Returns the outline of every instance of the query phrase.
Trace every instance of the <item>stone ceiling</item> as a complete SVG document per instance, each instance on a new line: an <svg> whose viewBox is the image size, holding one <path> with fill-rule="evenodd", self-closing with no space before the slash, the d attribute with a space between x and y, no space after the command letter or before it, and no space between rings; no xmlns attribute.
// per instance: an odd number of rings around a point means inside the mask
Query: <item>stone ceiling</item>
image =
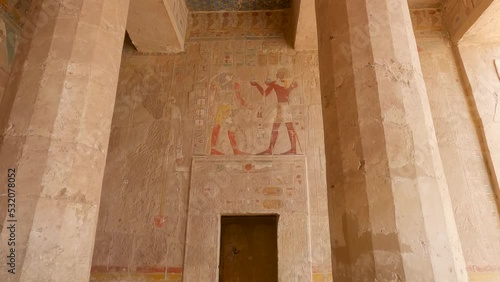
<svg viewBox="0 0 500 282"><path fill-rule="evenodd" d="M266 10L273 10L290 8L292 0L186 0L186 4L191 11L243 11Z"/></svg>

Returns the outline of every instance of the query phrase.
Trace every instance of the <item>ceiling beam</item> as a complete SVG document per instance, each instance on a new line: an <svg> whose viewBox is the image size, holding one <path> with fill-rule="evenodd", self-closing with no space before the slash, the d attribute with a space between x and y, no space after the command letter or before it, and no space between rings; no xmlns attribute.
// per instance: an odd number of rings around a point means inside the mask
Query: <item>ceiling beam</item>
<svg viewBox="0 0 500 282"><path fill-rule="evenodd" d="M317 50L318 48L317 26L316 21L315 0L294 0L291 9L291 17L292 21L290 30L287 36L297 51L310 50Z"/></svg>
<svg viewBox="0 0 500 282"><path fill-rule="evenodd" d="M127 30L130 37L137 50L141 52L151 52L168 53L183 52L186 34L187 17L188 10L185 4L184 0L131 0L127 25Z"/></svg>

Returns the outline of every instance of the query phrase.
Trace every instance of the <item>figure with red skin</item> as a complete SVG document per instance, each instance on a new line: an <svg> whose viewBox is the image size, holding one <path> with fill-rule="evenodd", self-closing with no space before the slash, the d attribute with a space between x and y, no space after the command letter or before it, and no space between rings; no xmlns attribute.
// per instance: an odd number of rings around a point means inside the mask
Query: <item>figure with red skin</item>
<svg viewBox="0 0 500 282"><path fill-rule="evenodd" d="M281 154L284 155L292 155L297 153L296 147L297 141L297 135L293 125L293 118L290 110L289 97L292 91L298 87L298 85L295 81L288 85L289 71L285 68L278 69L276 76L277 78L274 82L269 79L265 82L267 86L265 90L258 82L251 82L251 85L257 88L260 93L265 97L269 95L274 91L276 94L278 102L277 108L277 114L273 125L269 147L264 151L257 155L272 155L277 141L280 127L283 122L287 128L289 138L291 146L291 149Z"/></svg>
<svg viewBox="0 0 500 282"><path fill-rule="evenodd" d="M234 75L230 73L221 73L214 78L210 86L211 96L210 105L216 107L215 122L212 132L210 145L211 145L210 155L223 155L225 154L216 148L220 136L221 130L227 130L227 135L232 148L233 153L236 155L245 155L248 154L238 149L237 145L236 134L237 129L233 121L234 111L236 106L242 106L248 108L250 108L241 96L241 85L237 82L234 81Z"/></svg>

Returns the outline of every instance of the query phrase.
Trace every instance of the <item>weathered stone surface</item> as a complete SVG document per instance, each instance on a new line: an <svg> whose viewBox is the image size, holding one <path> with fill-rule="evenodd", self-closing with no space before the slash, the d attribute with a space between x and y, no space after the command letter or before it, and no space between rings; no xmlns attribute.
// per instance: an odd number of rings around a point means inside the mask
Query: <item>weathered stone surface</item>
<svg viewBox="0 0 500 282"><path fill-rule="evenodd" d="M17 275L7 273L6 264L2 263L0 281L84 281L89 279L90 267L99 201L109 136L128 7L128 0L86 1L38 1L32 17L27 20L20 41L20 48L11 73L12 78L0 106L0 128L3 136L0 151L0 170L6 172L8 168L16 168L17 172L17 224L16 235ZM7 225L7 200L3 194L1 198L1 238L4 243L9 236ZM0 183L7 183L6 173L1 173ZM1 244L1 254L7 254L7 244Z"/></svg>
<svg viewBox="0 0 500 282"><path fill-rule="evenodd" d="M477 203L482 206L474 212L483 221L489 219L496 223L489 224L489 228L481 228L481 234L492 238L488 240L475 241L488 251L479 253L477 249L471 253L477 258L483 258L483 262L470 271L481 273L488 273L497 280L500 276L500 266L498 262L499 238L500 230L498 210L500 206L500 192L499 183L500 161L500 122L498 109L500 85L494 59L500 55L500 49L498 43L492 43L463 40L456 48L460 55L463 74L470 86L468 90L471 96L467 103L477 116L476 123L476 129L481 138L481 145L486 153L482 157L477 154L471 154L475 162L471 164L475 167L487 164L488 170L482 174L475 174L467 168L466 172L476 179L471 186L474 190L473 195L477 197L485 193L488 197ZM492 185L491 190L485 183L487 178ZM473 244L472 240L465 239L464 244ZM469 136L463 134L462 139L469 140ZM472 167L469 161L467 167ZM481 242L496 242L486 244Z"/></svg>
<svg viewBox="0 0 500 282"><path fill-rule="evenodd" d="M486 161L489 155L481 132L480 119L472 96L461 84L460 69L453 50L452 43L447 35L441 22L441 12L437 10L417 10L412 12L413 24L415 31L419 54L434 122L440 152L451 197L458 230L467 267L469 281L496 281L500 277L497 253L500 253L500 220L495 199L495 181L488 173L490 168ZM494 82L493 70L486 68L481 71L485 74Z"/></svg>
<svg viewBox="0 0 500 282"><path fill-rule="evenodd" d="M136 1L129 22L152 48L138 53L126 45L111 134L93 263L92 281L180 281L201 275L214 277L218 237L214 233L219 211L228 207L238 213L280 213L300 220L282 220L282 230L293 227L301 236L282 236L282 258L308 245L311 251L280 265L280 274L284 281L332 281L326 176L317 52L295 52L284 44L283 33L289 23L297 34L296 49L314 49L315 37L311 3L306 0L294 2L295 21L287 21L286 10L190 14L187 52L175 55L148 54L181 49L159 46L168 41L178 42L189 19L182 1ZM325 80L336 101L325 98L327 110L337 121L329 120L326 134L338 136L337 167L343 169L338 180L349 179L351 186L341 191L335 182L332 208L336 226L332 230L338 281L393 280L461 281L460 263L451 266L451 277L446 276L454 240L453 230L444 230L452 216L444 211L449 204L443 175L446 177L469 281L498 281L500 277L499 254L498 173L500 165L498 88L500 69L495 5L500 1L446 1L443 23L435 0L410 0L410 7L427 7L411 12L430 109L426 101L406 8L398 2L348 3L326 21L333 30L323 41L328 48L334 46L329 62L335 61L334 80ZM107 146L120 42L118 33L98 31L114 26L115 17L104 12L111 2L66 1L57 15L38 18L39 29L15 15L27 4L25 0L10 15L18 25L27 25L21 57L15 64L11 85L0 107L2 134L0 157L3 166L18 163L20 187L19 214L20 261L41 271L23 272L21 281L49 281L86 280ZM0 101L8 79L12 42L1 41L0 49ZM216 243L202 246L209 261L191 249L198 225L210 230L201 240L209 239ZM185 247L189 212L209 214L206 222L192 224ZM278 169L295 162L301 163L300 173L290 176L295 169ZM265 99L256 85L267 89L273 82L286 90L273 86ZM0 196L0 212L3 220L7 201L3 192ZM461 85L455 59L459 57L465 84ZM189 182L196 182L191 191L198 202L188 202ZM450 44L466 33L454 55ZM349 277L338 264L351 265L353 277ZM0 39L10 35L0 22ZM339 37L349 44L338 44L338 31L347 31ZM452 41L448 40L443 24L452 32ZM166 24L172 38L165 40ZM2 242L9 235L2 227ZM55 266L69 270L54 273ZM195 171L191 170L191 158L195 158ZM337 116L328 111L337 105ZM434 124L438 147L432 137ZM126 12L120 8L120 18L124 20ZM131 33L138 47L138 34ZM257 156L261 151L273 155ZM221 188L231 182L231 189ZM338 211L347 211L343 218Z"/></svg>
<svg viewBox="0 0 500 282"><path fill-rule="evenodd" d="M497 59L500 55L500 32L498 28L498 14L500 7L500 1L482 1L474 10L469 17L475 20L468 19L470 27L455 47L455 52L459 60L459 64L470 99L467 101L470 109L477 117L475 121L476 129L479 135L484 154L480 158L478 153L471 155L474 167L486 165L488 169L484 174L475 174L468 169L467 174L474 178L470 186L475 188L473 193L474 197L483 197L480 203L481 207L473 212L484 221L489 220L488 228L481 228L481 235L489 238L484 240L465 239L463 244L480 245L468 254L481 262L470 266L469 275L472 281L494 281L500 279L500 266L498 259L500 237L500 217L498 212L500 208L500 118L499 96L500 90L500 79ZM491 188L484 184L487 178L491 184ZM463 139L469 139L469 136L464 135Z"/></svg>
<svg viewBox="0 0 500 282"><path fill-rule="evenodd" d="M286 157L278 158L272 157L262 158L237 157L215 158L206 157L202 158L194 158L193 162L188 211L184 281L218 281L218 265L220 221L220 215L245 215L278 214L278 281L312 281L312 271L311 264L309 218L307 183L300 180L307 178L306 162L304 157Z"/></svg>
<svg viewBox="0 0 500 282"><path fill-rule="evenodd" d="M186 240L189 183L192 177L203 178L205 174L191 171L192 156L206 156L212 163L233 158L240 160L264 159L283 163L291 157L279 155L295 148L294 155L299 155L302 162L307 159L307 173L294 180L280 170L274 176L285 183L293 180L305 189L296 192L306 193L310 207L309 215L305 217L310 223L310 227L305 226L299 231L311 237L300 242L308 243L314 251L310 258L308 279L313 275L317 281L331 281L332 277L324 162L324 152L317 53L313 51L297 52L285 44L279 22L282 12L239 13L191 14L190 40L185 53L178 54L148 55L137 52L127 46L124 53L111 136L93 265L92 280L159 279L169 281L181 279L181 273L190 273L183 268ZM259 193L277 194L263 197L261 210L277 212L285 208L283 199L288 199L287 190L280 186L278 190L268 189ZM273 81L287 90L287 96L280 93L281 107L276 92L273 88L265 98L251 81L266 89ZM270 147L272 134L277 138L270 156L255 156ZM280 123L277 132L273 133L274 123ZM207 259L205 263L217 264L217 260ZM285 75L283 80L277 78L278 71ZM253 167L250 162L247 170L252 171ZM148 238L150 242L146 245L142 242ZM215 212L207 207L206 213ZM235 200L244 201L243 196Z"/></svg>
<svg viewBox="0 0 500 282"><path fill-rule="evenodd" d="M340 281L358 281L369 280L388 281L395 280L418 281L467 281L466 271L440 156L424 81L422 75L408 8L406 1L326 1L318 0L316 9L318 20L319 47L327 168L327 180L330 193L332 236L335 280Z"/></svg>

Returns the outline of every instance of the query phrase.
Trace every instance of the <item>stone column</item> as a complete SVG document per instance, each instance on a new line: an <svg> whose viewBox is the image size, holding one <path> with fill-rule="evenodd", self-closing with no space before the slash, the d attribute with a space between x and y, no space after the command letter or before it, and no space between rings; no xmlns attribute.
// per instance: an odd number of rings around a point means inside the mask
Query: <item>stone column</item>
<svg viewBox="0 0 500 282"><path fill-rule="evenodd" d="M129 0L34 0L35 7L25 26L7 90L0 106L0 129L2 133L0 152L0 213L1 235L0 244L1 258L0 281L88 281L89 277L100 196L117 85ZM15 212L12 217L7 211L7 172L9 168L15 169ZM16 263L15 274L7 273L11 266L6 265L6 256L11 253L10 248L15 248ZM7 241L11 236L9 228L10 224L15 224L15 246L7 246Z"/></svg>
<svg viewBox="0 0 500 282"><path fill-rule="evenodd" d="M319 41L320 68L325 135L334 270L335 281L467 281L467 275L436 139L427 95L420 65L408 7L406 0L316 0Z"/></svg>

